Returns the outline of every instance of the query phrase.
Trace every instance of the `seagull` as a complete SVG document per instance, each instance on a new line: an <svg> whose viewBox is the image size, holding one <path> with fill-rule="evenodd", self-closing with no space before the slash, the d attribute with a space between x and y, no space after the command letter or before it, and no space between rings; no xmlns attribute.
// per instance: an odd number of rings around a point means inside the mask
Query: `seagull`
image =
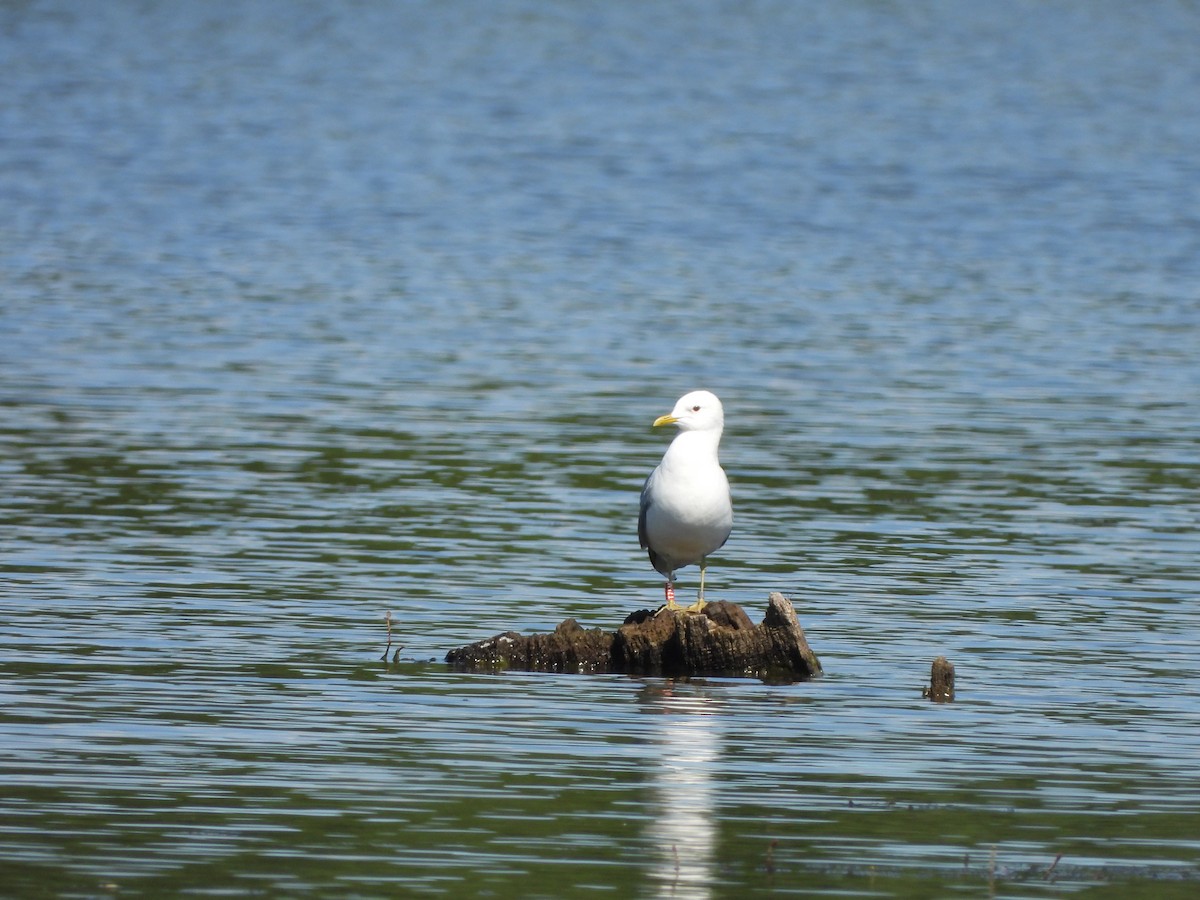
<svg viewBox="0 0 1200 900"><path fill-rule="evenodd" d="M667 579L665 585L666 610L678 610L674 595L675 569L700 563L699 599L687 611L698 611L704 608L704 585L707 557L725 544L732 528L732 499L726 475L719 463L718 448L723 429L724 415L721 401L711 392L699 389L679 398L671 414L657 417L653 427L674 424L679 430L660 462L647 479L642 490L638 526L640 546L647 550L652 566Z"/></svg>

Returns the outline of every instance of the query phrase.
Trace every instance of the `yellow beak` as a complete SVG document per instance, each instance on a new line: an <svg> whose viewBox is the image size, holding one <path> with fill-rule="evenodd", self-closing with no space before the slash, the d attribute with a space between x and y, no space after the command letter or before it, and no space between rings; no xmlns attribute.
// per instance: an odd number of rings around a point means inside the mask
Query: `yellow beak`
<svg viewBox="0 0 1200 900"><path fill-rule="evenodd" d="M653 423L653 427L657 427L674 423L678 421L677 417L670 415L664 415L657 418Z"/></svg>

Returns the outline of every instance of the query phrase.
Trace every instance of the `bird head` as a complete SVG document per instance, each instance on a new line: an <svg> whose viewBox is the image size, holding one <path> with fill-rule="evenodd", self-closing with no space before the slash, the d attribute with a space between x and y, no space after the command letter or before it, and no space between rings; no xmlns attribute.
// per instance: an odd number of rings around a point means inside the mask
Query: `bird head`
<svg viewBox="0 0 1200 900"><path fill-rule="evenodd" d="M652 424L656 427L671 424L675 425L682 431L717 429L723 428L723 407L716 395L706 390L699 390L686 394L678 400L671 414L658 417Z"/></svg>

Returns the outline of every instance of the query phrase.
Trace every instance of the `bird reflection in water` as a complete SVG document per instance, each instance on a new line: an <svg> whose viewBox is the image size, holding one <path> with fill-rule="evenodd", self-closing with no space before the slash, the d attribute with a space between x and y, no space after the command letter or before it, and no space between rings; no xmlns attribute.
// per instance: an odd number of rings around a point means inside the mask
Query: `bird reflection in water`
<svg viewBox="0 0 1200 900"><path fill-rule="evenodd" d="M712 778L720 750L720 722L718 701L697 691L697 685L668 682L648 686L641 692L646 711L659 716L653 731L657 746L653 764L653 803L647 832L654 862L649 872L655 896L695 900L711 898L716 855L716 793Z"/></svg>

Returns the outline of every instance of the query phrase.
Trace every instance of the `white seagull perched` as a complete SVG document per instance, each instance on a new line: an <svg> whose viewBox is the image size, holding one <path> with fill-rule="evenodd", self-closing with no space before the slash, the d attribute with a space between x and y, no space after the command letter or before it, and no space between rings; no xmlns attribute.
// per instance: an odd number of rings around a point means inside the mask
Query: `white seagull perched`
<svg viewBox="0 0 1200 900"><path fill-rule="evenodd" d="M642 491L638 527L640 545L647 550L652 566L665 577L666 609L679 609L674 596L675 569L700 563L700 582L697 602L686 609L697 612L704 607L704 580L707 556L724 545L732 529L732 499L726 475L719 462L718 449L724 422L723 408L719 399L708 390L692 391L680 398L671 414L655 419L653 426L675 424L679 430L660 462L647 479Z"/></svg>

